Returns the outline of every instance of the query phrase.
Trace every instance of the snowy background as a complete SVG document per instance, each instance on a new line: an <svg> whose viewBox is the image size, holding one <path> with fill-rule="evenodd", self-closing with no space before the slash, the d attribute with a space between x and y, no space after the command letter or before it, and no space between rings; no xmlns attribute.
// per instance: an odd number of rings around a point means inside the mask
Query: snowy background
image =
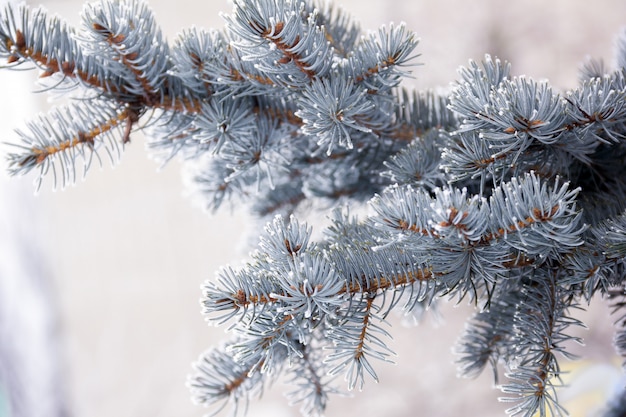
<svg viewBox="0 0 626 417"><path fill-rule="evenodd" d="M51 192L47 181L38 196L32 196L31 178L0 182L0 324L7 323L0 335L0 356L3 346L12 346L13 357L23 362L23 392L40 399L51 393L57 401L29 400L41 409L22 416L55 416L55 410L69 409L69 415L95 417L200 417L204 410L191 404L185 382L191 364L203 350L225 338L222 329L208 328L200 314L200 285L222 265L235 263L248 255L247 233L253 224L243 212L205 214L183 196L177 161L157 172L158 165L146 156L141 136L134 137L119 166L92 169L86 181L61 192ZM413 84L419 88L447 87L457 77L456 68L489 53L512 62L513 74L548 80L562 91L577 84L577 69L588 54L611 65L614 37L626 22L626 1L616 0L593 2L578 0L524 0L513 2L482 0L344 0L339 2L361 22L363 30L374 30L383 24L404 21L421 39ZM489 371L476 381L457 379L451 346L459 336L470 308L445 306L441 311L445 321L434 327L431 320L411 329L394 322L392 347L398 354L396 367L377 363L381 384L370 383L352 398L333 398L327 416L502 416L505 405L497 403ZM581 390L569 404L573 416L583 416L600 402L621 375L610 342L612 335L608 310L599 304L583 317L592 329L585 332L587 361L572 369L576 388ZM0 92L4 106L0 110L1 142L15 138L12 131L46 107L45 97L32 95L34 74L0 72ZM218 13L231 10L226 0L153 0L149 2L170 41L182 29L191 25L220 28L224 25ZM300 415L282 397L283 388L279 382L258 402L251 403L249 417ZM42 2L46 8L77 24L83 2L75 0ZM3 397L0 383L0 417L9 415Z"/></svg>

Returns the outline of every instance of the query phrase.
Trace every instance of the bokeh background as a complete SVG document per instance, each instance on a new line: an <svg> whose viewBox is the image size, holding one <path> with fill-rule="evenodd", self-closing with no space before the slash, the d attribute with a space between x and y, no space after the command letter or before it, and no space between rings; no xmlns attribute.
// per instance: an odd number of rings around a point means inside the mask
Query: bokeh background
<svg viewBox="0 0 626 417"><path fill-rule="evenodd" d="M0 416L197 417L205 411L191 403L185 383L190 365L203 350L225 338L223 329L207 327L200 313L200 285L224 264L242 261L251 249L249 238L257 224L246 215L245 207L210 215L192 204L183 191L178 160L162 168L147 157L142 138L136 134L118 166L91 169L86 180L61 192L52 192L49 181L35 197L30 177L10 180L0 173L0 382ZM448 88L459 66L488 53L511 61L513 74L548 80L560 91L576 86L579 65L590 55L612 65L615 36L626 22L626 2L619 0L588 1L580 0L521 0L513 2L490 0L338 0L361 23L363 30L374 30L384 24L403 21L421 38L418 61L411 84L417 88ZM439 322L429 318L417 327L404 327L398 319L391 330L397 365L377 364L381 383L370 381L363 392L354 392L352 398L333 398L327 416L502 416L507 405L496 402L501 392L492 389L493 379L488 371L476 381L457 379L451 347L463 330L463 322L471 313L470 307L443 305ZM591 328L582 333L587 346L580 351L587 359L576 365L564 364L572 370L572 387L561 395L574 416L593 415L609 393L620 384L621 372L611 344L612 320L605 305L600 300L581 316ZM0 141L9 142L17 137L12 131L49 106L44 95L34 95L36 74L1 71L0 76ZM232 8L225 0L149 0L170 42L181 29L194 25L209 28L224 27L219 14ZM287 406L281 394L285 387L279 381L261 400L250 405L249 417L299 416L297 408ZM82 0L48 0L40 4L78 25ZM19 413L7 405L11 392L19 392L25 408Z"/></svg>

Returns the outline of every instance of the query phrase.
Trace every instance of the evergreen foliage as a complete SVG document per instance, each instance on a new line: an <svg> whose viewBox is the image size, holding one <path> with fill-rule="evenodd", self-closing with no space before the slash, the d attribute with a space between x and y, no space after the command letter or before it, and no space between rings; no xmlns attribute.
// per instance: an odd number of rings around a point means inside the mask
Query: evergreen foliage
<svg viewBox="0 0 626 417"><path fill-rule="evenodd" d="M9 68L38 67L48 89L68 94L75 99L30 122L9 155L11 174L36 173L36 186L50 176L54 186L67 186L105 156L115 163L136 130L147 130L150 150L164 161L178 155L188 164L191 182L209 210L243 199L268 223L250 260L239 268L224 267L203 289L202 309L209 323L229 326L231 340L202 354L189 381L194 400L217 411L228 405L239 411L273 379L284 374L297 388L287 395L307 415L322 415L330 395L339 391L333 377L344 374L348 389L362 386L368 378L376 380L376 361L390 361L386 317L391 311L420 312L441 298L474 303L476 311L458 345L460 373L473 377L488 367L504 370L505 381L499 384L513 416L564 415L556 395L562 378L558 358L569 356L572 327L584 325L571 314L591 301L611 300L618 317L615 344L622 357L626 351L624 299L626 247L626 34L618 41L616 70L608 71L593 61L582 68L580 86L559 94L546 83L510 75L510 64L488 56L481 63L469 62L448 94L410 91L400 86L416 56L417 37L403 25L384 27L366 36L348 14L329 5L291 0L235 0L223 31L188 29L171 46L164 39L147 5L138 0L104 0L85 5L81 27L73 28L39 8L8 6L0 13L0 54ZM311 228L297 219L312 200L334 207L323 238L313 241ZM370 213L358 218L347 207L368 201Z"/></svg>

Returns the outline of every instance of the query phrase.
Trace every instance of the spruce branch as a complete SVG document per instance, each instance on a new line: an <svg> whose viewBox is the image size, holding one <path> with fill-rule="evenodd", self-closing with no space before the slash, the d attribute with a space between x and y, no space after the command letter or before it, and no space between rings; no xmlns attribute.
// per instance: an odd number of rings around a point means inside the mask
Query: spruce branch
<svg viewBox="0 0 626 417"><path fill-rule="evenodd" d="M188 378L188 385L195 403L215 407L209 415L216 415L230 404L233 409L233 415L245 414L249 399L260 395L262 391L261 385L263 381L263 375L258 372L250 373L251 366L247 367L234 360L230 354L222 349L215 348L206 352L194 363L195 373Z"/></svg>
<svg viewBox="0 0 626 417"><path fill-rule="evenodd" d="M514 333L514 317L520 300L518 286L508 281L497 287L489 308L475 314L467 323L467 327L458 345L456 352L458 357L459 371L462 376L474 378L480 374L488 364L492 367L494 378L494 383L498 384L498 365L502 362L506 363L512 360L511 349L511 339Z"/></svg>
<svg viewBox="0 0 626 417"><path fill-rule="evenodd" d="M580 342L569 330L583 324L570 315L582 303L609 298L619 314L614 344L624 354L623 288L626 277L626 119L625 34L618 40L618 68L611 70L592 60L582 68L579 87L559 93L546 82L511 75L511 64L489 56L459 69L460 78L448 93L413 91L400 87L416 57L417 37L404 25L390 25L364 36L348 14L329 5L289 0L235 0L223 30L188 29L170 45L164 38L149 7L139 0L101 1L84 6L81 26L73 28L41 9L7 5L0 13L0 57L13 69L29 62L39 69L49 91L65 91L73 100L28 123L8 157L12 175L37 171L37 186L49 174L62 186L75 181L81 162L84 175L104 151L114 163L136 130L146 130L149 151L164 163L177 156L183 159L191 189L206 209L215 210L226 204L248 203L267 224L256 249L240 268L224 267L202 287L202 309L208 323L227 326L232 338L201 356L189 381L193 398L217 412L230 404L236 413L245 411L249 400L258 397L269 383L282 376L299 388L288 395L305 415L323 415L330 394L338 392L333 377L344 374L349 389L361 388L369 376L377 381L376 360L390 362L388 316L393 310L418 315L441 299L469 300L476 310L457 348L461 374L474 377L490 365L513 415L559 415L565 412L557 396L562 371L556 356L571 358L567 342ZM313 229L300 220L307 208L331 209L330 222L319 239L313 239ZM349 208L368 202L368 213L352 217Z"/></svg>
<svg viewBox="0 0 626 417"><path fill-rule="evenodd" d="M355 53L347 62L346 69L349 75L356 83L365 85L370 93L380 93L397 86L402 78L409 74L401 69L417 57L413 52L418 42L414 34L403 25L396 26L392 25L388 28L383 27L376 33L371 34L360 42Z"/></svg>
<svg viewBox="0 0 626 417"><path fill-rule="evenodd" d="M358 386L361 390L365 382L365 372L378 382L378 377L369 359L374 358L385 361L389 361L388 357L393 354L381 337L391 337L377 322L382 322L381 317L376 314L380 307L375 304L376 295L371 293L363 298L350 304L349 309L345 316L345 322L333 327L329 332L327 337L333 342L332 352L327 356L326 361L335 365L328 373L334 375L345 371L348 388L351 390Z"/></svg>
<svg viewBox="0 0 626 417"><path fill-rule="evenodd" d="M166 65L167 50L161 34L156 25L152 14L145 4L133 2L122 2L114 7L105 3L87 5L83 12L84 38L80 40L89 51L100 56L111 65L124 66L131 77L122 72L128 83L127 90L132 93L148 97L160 88L160 84L164 82L163 76Z"/></svg>
<svg viewBox="0 0 626 417"><path fill-rule="evenodd" d="M302 358L296 359L292 368L289 373L289 378L286 382L294 386L293 390L286 393L291 405L301 404L300 411L302 415L313 416L323 416L326 408L330 394L337 394L341 393L329 382L333 380L324 366L320 368L319 364L322 359L316 354L318 350L303 347Z"/></svg>
<svg viewBox="0 0 626 417"><path fill-rule="evenodd" d="M502 400L519 403L506 411L511 415L533 416L537 411L541 415L565 415L566 411L559 405L556 394L556 389L561 379L561 370L554 353L559 353L568 358L574 358L565 350L564 343L571 340L581 343L581 339L567 335L565 331L572 326L582 326L581 322L568 315L568 310L578 306L566 302L569 295L567 290L560 286L554 275L535 278L531 274L529 285L525 286L524 295L519 304L514 320L515 332L513 336L513 343L519 363L512 365L507 377L512 381L502 386L502 392L513 395Z"/></svg>
<svg viewBox="0 0 626 417"><path fill-rule="evenodd" d="M15 145L21 151L8 154L10 174L21 174L37 168L40 174L37 180L37 188L40 187L43 177L52 171L54 186L59 184L63 187L77 179L76 165L78 157L83 158L83 176L89 170L94 157L102 164L98 151L103 147L112 164L117 161L121 153L123 144L127 142L133 125L137 121L136 116L128 106L120 107L111 102L101 101L81 104L73 103L66 107L53 110L50 114L41 116L36 120L28 124L28 132L17 131L21 138L21 144ZM97 115L97 119L93 119L93 114Z"/></svg>
<svg viewBox="0 0 626 417"><path fill-rule="evenodd" d="M269 76L272 82L292 88L298 88L312 79L326 76L331 67L333 51L324 33L316 23L315 11L311 14L307 13L298 2L286 1L278 2L258 0L251 8L244 2L236 1L234 12L228 20L229 28L239 39L238 45L244 53L242 60L255 60L260 57L269 59L258 61L257 69ZM285 65L296 68L296 72L282 71ZM260 62L270 62L270 65L265 65Z"/></svg>
<svg viewBox="0 0 626 417"><path fill-rule="evenodd" d="M508 79L509 66L487 56L481 69L475 62L470 62L471 67L462 69L463 82L457 84L450 98L450 108L461 116L463 121L449 151L443 154L446 160L450 159L449 169L461 180L471 177L489 178L499 175L507 177L531 169L545 172L549 175L564 174L569 168L566 164L573 159L589 164L591 156L602 142L617 140L613 126L622 123L623 93L623 74L619 72L583 83L582 87L569 93L568 97L561 98L545 84L541 85L532 80L521 78ZM547 152L556 156L563 164L547 164L548 158L541 155ZM541 165L523 166L525 160L542 161Z"/></svg>

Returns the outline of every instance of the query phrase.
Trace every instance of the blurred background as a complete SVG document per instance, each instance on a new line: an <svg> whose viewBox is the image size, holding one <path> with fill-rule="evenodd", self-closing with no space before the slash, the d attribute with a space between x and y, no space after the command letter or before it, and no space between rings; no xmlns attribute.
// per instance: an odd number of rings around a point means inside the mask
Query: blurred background
<svg viewBox="0 0 626 417"><path fill-rule="evenodd" d="M158 164L147 157L141 136L135 135L117 167L92 168L86 180L61 192L52 192L47 181L34 197L31 177L8 180L3 168L0 180L0 417L62 416L117 417L197 417L205 410L192 404L185 382L193 361L206 349L226 337L222 328L208 328L200 313L200 283L213 277L218 267L243 260L251 249L248 237L256 226L243 208L211 215L194 206L183 192L177 160L158 171ZM511 61L513 74L548 80L560 91L577 85L578 66L590 55L612 65L614 38L626 21L626 2L619 0L593 2L578 0L523 0L512 2L489 0L341 0L337 3L353 14L367 32L387 23L404 21L420 38L418 63L411 83L417 88L447 88L457 77L456 68L487 53ZM457 379L451 346L459 338L471 308L443 306L439 324L428 318L420 326L404 328L398 319L392 329L397 366L377 363L381 384L370 383L351 398L332 398L327 416L502 416L507 405L496 402L501 392L492 389L493 379L488 371L476 381ZM592 415L616 386L622 375L611 344L613 321L603 303L597 303L581 316L590 327L583 333L587 346L580 350L586 360L571 367L572 387L561 395L573 416ZM48 106L45 95L36 95L35 73L1 71L0 76L0 140L7 143L15 139L13 131ZM224 27L219 14L232 8L225 0L150 0L150 4L170 42L182 28L194 25L207 28ZM287 407L280 381L249 409L249 417L299 415L297 408ZM42 5L76 25L84 2L77 0L41 1ZM23 405L19 411L7 404L17 398Z"/></svg>

